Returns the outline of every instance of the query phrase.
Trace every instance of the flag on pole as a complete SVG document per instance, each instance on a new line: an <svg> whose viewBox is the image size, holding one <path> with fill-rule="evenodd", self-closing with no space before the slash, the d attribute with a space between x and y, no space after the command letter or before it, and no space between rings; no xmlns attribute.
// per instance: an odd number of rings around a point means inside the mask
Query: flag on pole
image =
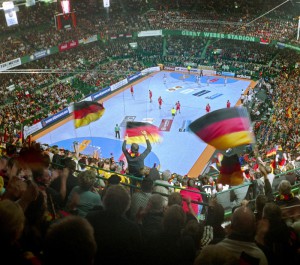
<svg viewBox="0 0 300 265"><path fill-rule="evenodd" d="M142 131L146 131L147 133L148 138L151 143L156 143L161 142L162 138L162 133L160 132L158 127L149 123L145 122L127 122L126 125L125 135L128 135L127 143L129 144L134 143L145 143L145 141L144 137L141 132Z"/></svg>
<svg viewBox="0 0 300 265"><path fill-rule="evenodd" d="M254 143L255 141L254 135L251 130L251 124L250 120L249 115L246 108L242 107L235 107L231 108L225 108L221 109L208 113L194 121L189 125L190 130L205 142L209 144L219 150L224 150L235 147L248 144Z"/></svg>
<svg viewBox="0 0 300 265"><path fill-rule="evenodd" d="M74 112L73 110L74 118L74 122L75 128L77 128L88 125L92 122L93 122L101 118L105 111L105 110L102 104L96 102L90 101L80 101L82 102L74 103Z"/></svg>

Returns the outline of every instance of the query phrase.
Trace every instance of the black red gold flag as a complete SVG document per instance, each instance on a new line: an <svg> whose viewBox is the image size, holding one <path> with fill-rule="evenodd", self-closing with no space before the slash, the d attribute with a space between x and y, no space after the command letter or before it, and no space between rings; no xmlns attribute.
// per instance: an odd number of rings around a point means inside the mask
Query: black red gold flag
<svg viewBox="0 0 300 265"><path fill-rule="evenodd" d="M266 157L267 156L268 157L275 156L277 152L277 151L276 147L275 147L271 149L267 151Z"/></svg>
<svg viewBox="0 0 300 265"><path fill-rule="evenodd" d="M229 156L224 156L221 162L220 173L218 174L220 174L218 178L218 183L222 183L224 185L229 184L227 185L234 186L239 185L243 183L244 179L243 177L243 173L241 167L238 156L236 153L235 155Z"/></svg>
<svg viewBox="0 0 300 265"><path fill-rule="evenodd" d="M162 133L160 132L158 127L149 123L145 122L127 122L126 125L125 135L128 135L127 143L129 144L134 143L145 143L145 141L144 137L141 132L146 131L150 142L152 143L156 143L161 142L162 138Z"/></svg>
<svg viewBox="0 0 300 265"><path fill-rule="evenodd" d="M255 139L253 134L251 131L251 123L247 109L243 107L235 107L231 108L225 108L221 109L208 113L194 121L189 125L190 130L194 133L201 139L208 144L209 144L219 150L228 150L226 149L244 145L254 143Z"/></svg>
<svg viewBox="0 0 300 265"><path fill-rule="evenodd" d="M105 110L102 104L96 102L90 101L80 101L82 102L75 103L74 106L74 113L73 111L74 117L74 122L75 128L77 128L88 125L92 122L93 122L101 118L105 111Z"/></svg>

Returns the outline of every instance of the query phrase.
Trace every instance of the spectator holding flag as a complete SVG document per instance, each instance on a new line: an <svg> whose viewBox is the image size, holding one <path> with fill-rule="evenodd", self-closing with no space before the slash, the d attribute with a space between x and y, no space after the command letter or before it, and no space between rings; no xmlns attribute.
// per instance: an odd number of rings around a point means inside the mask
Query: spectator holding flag
<svg viewBox="0 0 300 265"><path fill-rule="evenodd" d="M122 150L126 158L128 165L128 172L129 174L134 176L135 177L142 178L143 174L141 173L141 169L144 168L144 161L148 154L151 152L152 148L151 144L147 135L147 131L141 131L142 136L143 135L147 145L146 149L143 153L139 154L139 145L136 143L132 143L130 153L126 148L127 141L128 139L128 135L126 135L122 146ZM130 184L136 185L136 180L132 179L132 183Z"/></svg>

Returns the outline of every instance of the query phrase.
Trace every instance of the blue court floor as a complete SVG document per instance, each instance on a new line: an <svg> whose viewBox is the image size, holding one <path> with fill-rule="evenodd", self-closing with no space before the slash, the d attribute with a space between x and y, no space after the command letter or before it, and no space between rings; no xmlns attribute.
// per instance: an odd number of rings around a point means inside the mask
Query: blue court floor
<svg viewBox="0 0 300 265"><path fill-rule="evenodd" d="M206 113L205 108L208 102L211 107L211 111L226 107L227 100L230 100L232 106L234 106L240 98L242 91L246 91L251 81L241 80L227 77L226 85L223 77L217 76L205 76L201 77L201 82L197 83L196 76L173 72L160 72L151 74L148 78L134 85L134 95L132 96L130 92L130 86L125 90L106 100L103 103L106 110L102 118L88 126L82 127L75 130L73 121L68 122L62 126L41 137L37 141L51 145L57 145L62 148L73 150L73 142L77 141L81 143L85 140L91 141L82 153L91 154L97 149L101 157L106 158L113 155L116 161L123 158L121 148L123 141L122 137L125 129L126 120L143 121L149 122L159 127L163 124L171 124L169 131L162 131L163 138L162 142L152 145L152 151L145 161L145 165L152 167L155 163L161 171L168 169L182 175L187 174L206 147L206 144L203 142L192 133L187 130L189 124ZM181 107L181 113L176 115L172 121L171 110L177 101L180 101ZM115 139L114 128L116 124L121 125L121 139ZM159 110L158 101L160 95L163 100L162 108ZM149 88L153 93L153 100L150 104L149 97ZM140 151L144 150L145 145L140 145ZM164 73L167 77L164 81Z"/></svg>

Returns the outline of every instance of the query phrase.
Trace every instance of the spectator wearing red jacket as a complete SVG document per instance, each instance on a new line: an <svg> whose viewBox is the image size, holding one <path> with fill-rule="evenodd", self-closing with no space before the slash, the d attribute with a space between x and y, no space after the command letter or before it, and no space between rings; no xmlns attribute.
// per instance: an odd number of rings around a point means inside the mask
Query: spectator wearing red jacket
<svg viewBox="0 0 300 265"><path fill-rule="evenodd" d="M186 201L187 198L190 198L192 201L191 205L195 215L197 216L199 210L199 204L195 203L193 203L193 201L200 202L202 202L202 196L199 192L199 189L195 187L195 181L192 179L188 179L187 183L187 187L185 190L181 190L180 193L183 199L183 203L182 205L184 212L189 212L189 208Z"/></svg>

